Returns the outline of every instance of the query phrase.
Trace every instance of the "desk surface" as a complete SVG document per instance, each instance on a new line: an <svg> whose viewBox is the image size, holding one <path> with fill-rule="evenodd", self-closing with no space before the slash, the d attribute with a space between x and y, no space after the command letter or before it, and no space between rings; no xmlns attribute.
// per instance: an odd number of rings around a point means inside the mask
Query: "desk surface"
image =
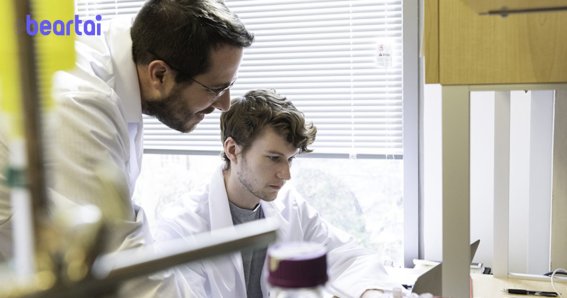
<svg viewBox="0 0 567 298"><path fill-rule="evenodd" d="M511 288L515 288L531 290L548 291L554 291L549 278L541 279L528 279L512 277L504 278L496 278L492 275L476 273L471 273L473 293L473 298L528 298L537 296L513 295L505 293L503 289ZM394 268L386 266L386 269L393 278L403 284L413 284L416 278L427 270L427 268ZM567 279L555 277L555 288L565 297L567 296Z"/></svg>
<svg viewBox="0 0 567 298"><path fill-rule="evenodd" d="M518 298L525 297L534 297L536 296L514 295L508 294L503 291L503 289L510 288L517 288L544 291L554 291L551 285L550 279L544 280L535 280L512 278L496 278L491 275L475 274L471 274L473 282L473 298L485 298L514 297ZM567 293L567 284L565 281L561 282L557 277L555 280L555 286L558 291L565 296Z"/></svg>

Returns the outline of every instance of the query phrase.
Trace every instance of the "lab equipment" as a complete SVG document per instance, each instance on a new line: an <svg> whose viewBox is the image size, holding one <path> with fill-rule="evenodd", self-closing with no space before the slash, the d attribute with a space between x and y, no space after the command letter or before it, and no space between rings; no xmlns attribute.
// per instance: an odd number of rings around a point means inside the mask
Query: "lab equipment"
<svg viewBox="0 0 567 298"><path fill-rule="evenodd" d="M326 250L324 246L318 243L308 242L290 242L277 244L268 249L268 260L269 272L268 281L271 287L270 293L270 297L281 298L322 298L324 294L324 286L328 279L327 272Z"/></svg>

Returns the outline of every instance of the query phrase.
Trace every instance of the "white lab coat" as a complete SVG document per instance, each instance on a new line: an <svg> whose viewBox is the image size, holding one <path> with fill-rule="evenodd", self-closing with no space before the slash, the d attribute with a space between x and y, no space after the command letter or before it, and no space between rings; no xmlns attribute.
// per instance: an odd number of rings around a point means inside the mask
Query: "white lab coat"
<svg viewBox="0 0 567 298"><path fill-rule="evenodd" d="M0 263L8 260L12 255L12 247L11 210L9 191L7 184L6 176L8 163L8 152L7 139L0 127Z"/></svg>
<svg viewBox="0 0 567 298"><path fill-rule="evenodd" d="M142 210L130 200L140 171L143 151L142 142L143 127L139 84L136 68L132 58L132 42L130 36L131 18L116 18L110 22L108 27L101 36L81 36L76 43L76 68L71 71L61 71L56 74L54 80L54 97L56 101L56 109L49 129L48 146L53 155L49 157L49 168L52 174L50 181L54 211L76 205L93 204L101 208L104 213L113 217L117 220L110 226L111 236L104 250L109 252L138 247L153 242L150 235L147 221ZM159 290L166 297L176 296L167 290L166 283L156 275L151 279L142 278L138 281L126 283L121 289L121 296L130 297L161 297L155 293Z"/></svg>
<svg viewBox="0 0 567 298"><path fill-rule="evenodd" d="M142 154L142 121L141 102L137 75L131 52L131 41L129 31L131 19L117 19L111 23L102 36L82 36L76 40L76 68L71 71L57 72L54 78L53 92L55 103L55 107L52 113L43 115L48 126L43 132L47 134L45 144L51 154L45 156L48 183L53 204L53 211L83 204L94 204L102 208L114 208L128 211L120 223L113 227L113 237L105 251L111 251L134 247L150 242L149 233L142 231L145 224L143 212L135 212L130 199L139 171ZM0 262L12 258L11 216L9 191L4 182L8 156L6 140L0 133ZM104 192L104 187L99 172L113 173L111 178L118 188L122 186L129 197L124 200L114 200L112 206L108 206Z"/></svg>
<svg viewBox="0 0 567 298"><path fill-rule="evenodd" d="M260 201L266 218L276 218L281 223L277 241L311 241L324 244L328 250L328 272L330 277L329 288L341 297L358 297L367 289L383 289L388 291L395 287L402 287L397 283L393 282L379 261L378 256L356 244L350 236L332 226L320 217L317 211L306 202L293 188L285 186L273 202ZM233 225L221 167L214 174L207 188L200 193L194 194L183 202L183 209L176 206L167 211L152 229L157 241L185 237L189 239L194 234L231 226ZM178 266L174 269L178 287L184 297L246 297L246 290L241 254L234 253L229 255ZM265 277L262 281L262 291L267 298L268 286ZM265 267L262 275L266 276Z"/></svg>
<svg viewBox="0 0 567 298"><path fill-rule="evenodd" d="M121 224L117 225L113 238L108 245L107 251L135 247L151 241L144 234L142 229L144 225L143 212L136 214L129 198L133 191L140 167L142 152L142 121L141 102L137 75L131 52L131 42L129 30L132 20L124 18L113 21L101 36L80 36L76 42L76 69L57 72L54 77L53 93L56 106L51 113L43 115L47 125L45 143L46 176L55 210L81 204L94 204L101 207L129 210ZM10 200L8 191L4 183L0 183L0 261L12 258L11 219ZM105 206L103 189L108 186L103 185L99 172L112 173L117 188L124 187L124 192L129 194L126 200L113 200L113 206ZM4 179L5 161L7 157L6 149L0 137L0 182Z"/></svg>

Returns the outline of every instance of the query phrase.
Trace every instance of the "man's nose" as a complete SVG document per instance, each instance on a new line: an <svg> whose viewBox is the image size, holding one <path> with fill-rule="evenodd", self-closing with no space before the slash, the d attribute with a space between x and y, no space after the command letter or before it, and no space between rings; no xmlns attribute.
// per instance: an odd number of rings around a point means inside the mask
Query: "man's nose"
<svg viewBox="0 0 567 298"><path fill-rule="evenodd" d="M283 165L281 169L278 171L277 176L280 179L286 180L290 180L291 178L290 168L290 164L288 163L284 165Z"/></svg>
<svg viewBox="0 0 567 298"><path fill-rule="evenodd" d="M230 90L227 90L226 92L216 99L215 100L212 105L215 108L223 112L228 111L228 110L230 107Z"/></svg>

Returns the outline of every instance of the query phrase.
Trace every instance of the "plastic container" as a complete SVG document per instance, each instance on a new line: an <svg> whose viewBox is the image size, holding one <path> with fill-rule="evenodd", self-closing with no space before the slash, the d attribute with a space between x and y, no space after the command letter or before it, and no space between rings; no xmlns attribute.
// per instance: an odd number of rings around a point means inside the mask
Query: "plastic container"
<svg viewBox="0 0 567 298"><path fill-rule="evenodd" d="M320 244L311 242L289 242L274 245L268 249L268 263L269 269L268 282L270 286L270 298L320 298L324 296L324 286L328 279L327 270L326 250L324 246Z"/></svg>

